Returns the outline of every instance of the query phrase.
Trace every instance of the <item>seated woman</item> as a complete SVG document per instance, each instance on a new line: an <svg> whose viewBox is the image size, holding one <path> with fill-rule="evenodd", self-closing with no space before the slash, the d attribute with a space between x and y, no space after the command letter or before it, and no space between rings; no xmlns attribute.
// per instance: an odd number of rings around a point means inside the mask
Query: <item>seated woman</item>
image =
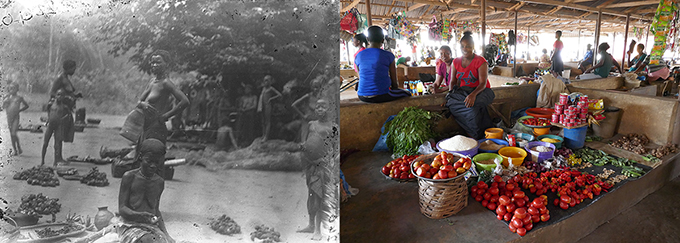
<svg viewBox="0 0 680 243"><path fill-rule="evenodd" d="M645 47L644 44L641 43L637 45L637 50L638 56L637 54L629 64L630 68L629 67L629 72L633 72L634 71L643 63L647 56L647 54L643 52Z"/></svg>
<svg viewBox="0 0 680 243"><path fill-rule="evenodd" d="M408 67L409 65L410 60L411 62L411 57L407 57L409 56L405 57L402 57L398 58L396 63L397 67Z"/></svg>
<svg viewBox="0 0 680 243"><path fill-rule="evenodd" d="M487 79L488 73L488 65L486 60L482 57L474 54L474 44L471 32L466 31L460 41L460 44L463 56L453 60L451 68L451 77L449 93L446 97L446 105L457 122L471 138L480 139L484 138L486 129L492 127L493 124L487 110L487 106L492 103L495 97L494 92L490 89L490 85Z"/></svg>
<svg viewBox="0 0 680 243"><path fill-rule="evenodd" d="M589 79L604 78L608 77L613 65L618 69L620 73L623 73L621 68L617 61L606 51L611 47L605 42L599 45L598 48L600 58L597 63L592 67L586 70L583 74L578 76L577 79ZM594 73L589 73L592 71Z"/></svg>
<svg viewBox="0 0 680 243"><path fill-rule="evenodd" d="M670 75L670 70L665 62L661 61L657 64L650 64L651 60L651 55L647 55L646 57L638 67L638 68L632 71L640 76L647 76L647 82L651 82L656 81L660 79L667 79Z"/></svg>
<svg viewBox="0 0 680 243"><path fill-rule="evenodd" d="M542 51L543 54L542 55L540 58L539 65L538 63L538 68L542 70L546 70L546 69L550 68L551 64L550 57L551 56L547 55L547 50L544 48Z"/></svg>
<svg viewBox="0 0 680 243"><path fill-rule="evenodd" d="M578 69L581 69L579 70L584 71L591 66L592 66L593 58L593 53L592 46L593 45L589 44L587 46L587 51L584 56L584 57L578 64Z"/></svg>
<svg viewBox="0 0 680 243"><path fill-rule="evenodd" d="M401 98L411 96L408 91L400 89L397 80L396 73L395 58L393 54L387 51L380 49L384 41L383 29L378 26L372 26L368 28L368 35L369 47L356 56L355 62L359 71L359 75L360 79L357 93L360 100L371 103L379 103L392 101Z"/></svg>
<svg viewBox="0 0 680 243"><path fill-rule="evenodd" d="M451 56L451 50L449 46L444 45L439 49L440 53L440 58L437 59L435 67L436 69L436 79L433 86L429 87L431 93L440 93L448 91L448 87L450 86L451 74L451 64L453 60Z"/></svg>

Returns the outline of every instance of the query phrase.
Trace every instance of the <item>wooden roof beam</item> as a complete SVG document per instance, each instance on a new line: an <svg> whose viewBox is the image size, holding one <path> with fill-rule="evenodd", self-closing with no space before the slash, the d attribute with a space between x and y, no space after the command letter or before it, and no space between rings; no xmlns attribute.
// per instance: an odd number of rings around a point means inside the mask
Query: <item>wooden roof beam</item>
<svg viewBox="0 0 680 243"><path fill-rule="evenodd" d="M426 6L426 4L422 3L416 3L410 6L405 9L406 12L411 12L424 6ZM432 6L431 4L430 6Z"/></svg>
<svg viewBox="0 0 680 243"><path fill-rule="evenodd" d="M430 5L426 11L420 16L421 19L425 17L424 16L428 14L428 12L430 12L434 6L432 5Z"/></svg>
<svg viewBox="0 0 680 243"><path fill-rule="evenodd" d="M613 4L607 6L604 8L611 8L630 7L635 7L648 5L659 4L659 1L635 1L633 2L625 2Z"/></svg>
<svg viewBox="0 0 680 243"><path fill-rule="evenodd" d="M556 6L563 6L561 7L584 11L597 12L602 10L598 8L585 6L573 3L569 3L552 0L526 0L526 2L540 4ZM604 14L616 16L626 16L626 14L614 11L607 10L603 10L602 13ZM648 19L643 16L636 14L635 15L631 14L631 18L632 17L639 19Z"/></svg>
<svg viewBox="0 0 680 243"><path fill-rule="evenodd" d="M341 13L343 13L350 10L351 9L357 6L361 0L353 0L349 5L341 9Z"/></svg>

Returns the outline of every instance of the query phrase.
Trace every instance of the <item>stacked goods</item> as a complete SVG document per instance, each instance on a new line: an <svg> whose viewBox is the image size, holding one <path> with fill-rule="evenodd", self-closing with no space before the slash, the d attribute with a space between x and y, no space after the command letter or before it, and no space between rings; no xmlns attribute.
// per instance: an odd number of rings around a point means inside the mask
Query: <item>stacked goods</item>
<svg viewBox="0 0 680 243"><path fill-rule="evenodd" d="M38 185L46 187L55 187L61 184L59 182L53 168L49 167L35 167L16 173L13 177L13 179L18 180L26 180L28 184L33 185Z"/></svg>
<svg viewBox="0 0 680 243"><path fill-rule="evenodd" d="M227 215L223 215L216 219L213 219L209 224L211 229L212 229L221 234L226 235L238 234L242 232L241 231L240 227L234 220L229 217L225 216Z"/></svg>
<svg viewBox="0 0 680 243"><path fill-rule="evenodd" d="M257 239L262 243L268 243L281 242L280 235L280 233L275 231L273 228L270 228L263 225L260 225L255 227L256 231L251 233L251 241L255 241L255 239Z"/></svg>
<svg viewBox="0 0 680 243"><path fill-rule="evenodd" d="M472 160L467 157L462 157L454 163L454 155L447 152L439 152L431 163L428 163L423 160L417 161L413 163L413 170L416 176L436 180L453 178L466 172L471 168Z"/></svg>
<svg viewBox="0 0 680 243"><path fill-rule="evenodd" d="M523 236L533 228L533 224L541 221L545 222L550 219L549 211L546 207L548 202L545 195L536 198L531 202L528 196L522 191L517 182L512 180L504 182L500 176L495 176L491 185L481 181L471 188L471 195L476 201L481 201L483 206L493 211L497 214L497 219L504 220L509 222L509 229L514 233Z"/></svg>
<svg viewBox="0 0 680 243"><path fill-rule="evenodd" d="M569 95L565 93L560 93L559 103L555 104L554 112L552 116L551 122L569 128L580 126L588 122L588 111L589 103L588 96L582 94L576 102L576 100L571 104L569 104Z"/></svg>
<svg viewBox="0 0 680 243"><path fill-rule="evenodd" d="M649 143L649 139L643 134L638 134L632 133L634 134L629 134L622 137L611 143L610 145L614 147L626 150L642 155L647 153L647 149L643 146Z"/></svg>
<svg viewBox="0 0 680 243"><path fill-rule="evenodd" d="M414 179L415 177L410 171L409 167L412 161L416 159L419 156L413 156L405 155L400 158L395 159L389 162L384 166L382 167L381 171L385 176L389 176L390 178L406 180L404 179Z"/></svg>
<svg viewBox="0 0 680 243"><path fill-rule="evenodd" d="M674 144L669 143L665 145L656 149L651 150L650 153L653 156L657 158L661 158L671 153L675 153L678 152L678 149L676 145Z"/></svg>
<svg viewBox="0 0 680 243"><path fill-rule="evenodd" d="M667 41L669 35L672 41L673 36L668 34L671 33L672 24L674 19L674 14L677 10L677 0L660 0L657 10L650 28L650 30L654 35L654 45L650 53L650 65L657 65L663 62L663 55L667 48Z"/></svg>
<svg viewBox="0 0 680 243"><path fill-rule="evenodd" d="M93 167L91 171L80 180L82 184L86 184L91 186L95 186L99 187L108 186L109 184L105 173L101 172L98 171L97 167Z"/></svg>
<svg viewBox="0 0 680 243"><path fill-rule="evenodd" d="M37 194L31 194L22 196L21 201L22 201L19 207L19 212L28 215L53 215L59 212L61 208L61 204L59 203L57 198L49 198L45 196L41 193Z"/></svg>

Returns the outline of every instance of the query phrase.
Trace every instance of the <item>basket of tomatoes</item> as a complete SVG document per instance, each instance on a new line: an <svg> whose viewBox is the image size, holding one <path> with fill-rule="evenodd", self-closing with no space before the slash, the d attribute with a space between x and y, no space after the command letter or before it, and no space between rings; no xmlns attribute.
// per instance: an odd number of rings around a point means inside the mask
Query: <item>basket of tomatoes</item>
<svg viewBox="0 0 680 243"><path fill-rule="evenodd" d="M403 156L395 159L389 162L381 168L381 172L386 178L394 180L401 182L406 182L415 181L416 179L415 174L411 173L409 168L411 164L419 155L403 155Z"/></svg>
<svg viewBox="0 0 680 243"><path fill-rule="evenodd" d="M466 185L464 175L470 170L474 175L474 164L470 158L461 154L444 152L420 156L411 164L411 172L418 178L419 188L419 201L421 213L429 218L436 219L446 218L454 215L467 206L467 201L468 189Z"/></svg>

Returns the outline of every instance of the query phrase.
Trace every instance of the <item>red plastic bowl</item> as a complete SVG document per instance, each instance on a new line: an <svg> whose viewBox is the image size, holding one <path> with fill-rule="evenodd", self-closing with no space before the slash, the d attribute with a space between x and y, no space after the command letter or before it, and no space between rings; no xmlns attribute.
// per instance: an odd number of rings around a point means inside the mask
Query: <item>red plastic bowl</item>
<svg viewBox="0 0 680 243"><path fill-rule="evenodd" d="M551 119L552 114L554 111L554 109L544 108L531 108L527 110L526 111L527 115L532 116L539 118L542 118Z"/></svg>

